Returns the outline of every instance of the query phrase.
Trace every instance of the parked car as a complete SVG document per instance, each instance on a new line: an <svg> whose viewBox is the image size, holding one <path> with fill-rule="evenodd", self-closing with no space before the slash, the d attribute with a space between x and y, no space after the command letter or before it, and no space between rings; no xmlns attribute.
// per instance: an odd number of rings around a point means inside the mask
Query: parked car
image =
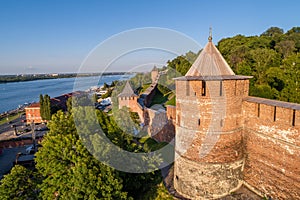
<svg viewBox="0 0 300 200"><path fill-rule="evenodd" d="M37 131L44 131L49 130L49 128L45 126L43 127L38 127L34 130Z"/></svg>
<svg viewBox="0 0 300 200"><path fill-rule="evenodd" d="M34 145L33 144L31 145L30 146L25 149L27 150L25 150L27 154L34 154L35 153L34 149ZM36 144L36 150L40 147L42 146L40 144Z"/></svg>
<svg viewBox="0 0 300 200"><path fill-rule="evenodd" d="M31 145L30 146L25 149L27 150L25 150L27 154L33 154L34 152L34 147L35 146Z"/></svg>

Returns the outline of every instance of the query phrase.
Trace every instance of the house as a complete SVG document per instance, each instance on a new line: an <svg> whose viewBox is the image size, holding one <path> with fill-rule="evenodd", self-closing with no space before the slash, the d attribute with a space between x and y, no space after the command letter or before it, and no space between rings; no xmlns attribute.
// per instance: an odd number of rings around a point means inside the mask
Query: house
<svg viewBox="0 0 300 200"><path fill-rule="evenodd" d="M56 111L58 110L67 111L67 100L71 97L77 95L81 95L85 93L85 92L80 91L76 91L74 92L73 92L61 95L50 99L51 107ZM26 120L27 124L31 124L32 122L37 123L47 122L45 121L47 120L42 120L40 113L40 103L36 102L37 103L33 103L26 107L25 106Z"/></svg>
<svg viewBox="0 0 300 200"><path fill-rule="evenodd" d="M27 107L25 107L26 119L27 124L36 123L42 123L43 121L40 114L40 103L33 103L31 104Z"/></svg>

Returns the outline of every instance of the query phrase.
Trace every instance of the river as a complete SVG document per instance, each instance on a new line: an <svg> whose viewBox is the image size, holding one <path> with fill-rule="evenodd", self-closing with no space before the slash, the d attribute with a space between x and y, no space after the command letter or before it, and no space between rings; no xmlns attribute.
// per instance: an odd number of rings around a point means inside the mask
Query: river
<svg viewBox="0 0 300 200"><path fill-rule="evenodd" d="M133 75L108 75L110 76L94 77L87 77L71 78L51 79L31 81L20 82L16 82L0 84L0 114L5 112L16 108L20 105L27 103L35 102L39 101L39 94L47 94L51 97L55 97L63 94L78 90L86 90L94 86L95 81L99 80L98 82L98 86L102 85L105 83L111 84L110 83L115 80L125 80L131 77ZM73 89L75 81L80 84L80 88Z"/></svg>

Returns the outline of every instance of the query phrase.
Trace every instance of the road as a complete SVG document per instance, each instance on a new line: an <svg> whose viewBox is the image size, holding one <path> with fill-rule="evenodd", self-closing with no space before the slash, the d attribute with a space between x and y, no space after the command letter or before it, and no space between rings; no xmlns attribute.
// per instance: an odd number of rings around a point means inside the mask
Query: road
<svg viewBox="0 0 300 200"><path fill-rule="evenodd" d="M0 141L14 138L30 138L32 134L31 126L30 125L23 122L26 118L25 115L22 115L16 119L4 124L0 125ZM35 125L36 132L35 130L36 137L38 137L42 136L47 132L47 128L45 124L37 124L39 125ZM17 132L17 136L14 135L14 125L16 128Z"/></svg>
<svg viewBox="0 0 300 200"><path fill-rule="evenodd" d="M16 119L13 120L7 123L0 125L0 134L4 132L10 131L13 130L12 126L14 125L18 128L19 126L19 128L26 125L25 124L25 123L21 121L26 119L25 115L22 115Z"/></svg>

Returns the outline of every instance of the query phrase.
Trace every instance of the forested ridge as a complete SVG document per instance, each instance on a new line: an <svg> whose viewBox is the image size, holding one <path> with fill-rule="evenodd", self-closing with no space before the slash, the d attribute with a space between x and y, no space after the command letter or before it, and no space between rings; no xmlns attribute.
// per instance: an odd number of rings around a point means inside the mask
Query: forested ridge
<svg viewBox="0 0 300 200"><path fill-rule="evenodd" d="M259 36L247 36L238 35L231 38L222 39L219 43L217 47L236 74L246 75L250 75L254 77L250 80L250 95L291 102L300 103L300 53L300 27L295 27L285 32L281 29L277 27L271 27Z"/></svg>
<svg viewBox="0 0 300 200"><path fill-rule="evenodd" d="M300 103L300 53L300 27L293 27L285 33L282 28L275 27L271 27L258 36L248 36L238 35L220 40L216 46L236 74L243 75L254 76L250 81L250 95L254 96L280 100L289 102ZM189 52L185 55L179 56L171 61L168 61L168 67L175 69L182 75L184 76L196 58L196 53Z"/></svg>

